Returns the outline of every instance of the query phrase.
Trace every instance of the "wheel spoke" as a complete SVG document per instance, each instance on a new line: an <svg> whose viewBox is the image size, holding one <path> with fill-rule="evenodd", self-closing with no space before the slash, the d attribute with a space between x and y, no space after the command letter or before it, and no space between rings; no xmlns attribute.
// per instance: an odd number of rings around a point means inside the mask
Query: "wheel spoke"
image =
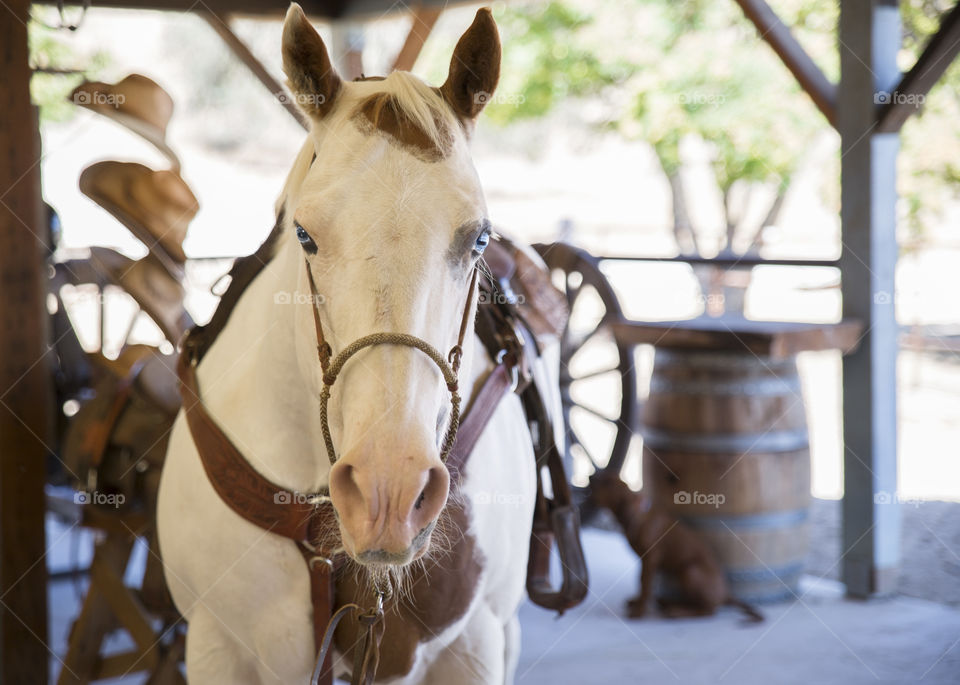
<svg viewBox="0 0 960 685"><path fill-rule="evenodd" d="M598 410L580 403L574 402L571 406L579 408L592 415L609 423L616 425L618 420L617 418L612 418L604 414Z"/></svg>
<svg viewBox="0 0 960 685"><path fill-rule="evenodd" d="M568 358L572 358L574 354L581 349L596 335L605 327L599 325L589 332L574 339L572 334L568 334L565 350L571 352Z"/></svg>
<svg viewBox="0 0 960 685"><path fill-rule="evenodd" d="M585 252L561 242L548 245L537 245L536 249L551 270L552 278L563 273L563 278L553 279L563 292L570 311L570 318L560 340L561 372L560 376L562 411L566 426L567 444L566 457L588 458L599 469L622 464L629 446L628 434L632 432L632 424L634 420L636 372L632 364L630 348L619 344L610 335L609 324L622 316L616 294L595 259ZM616 417L612 418L592 407L580 404L571 394L572 384L599 378L614 372L619 374L616 392L611 388L595 393L605 400L615 393L617 397ZM612 446L608 448L604 440L592 439L593 455L571 426L571 417L575 407L613 427L615 434ZM604 355L603 360L582 365L588 369L577 377L571 371L571 364L584 346L591 345L599 351L601 342L612 354ZM593 290L600 301L594 303L594 295L586 296L586 290ZM577 300L590 300L577 308ZM595 339L601 330L605 331L600 340ZM606 386L611 381L598 381ZM588 430L587 437L594 435Z"/></svg>
<svg viewBox="0 0 960 685"><path fill-rule="evenodd" d="M581 291L582 283L579 285L571 287L570 282L570 277L569 273L566 277L566 284L565 293L567 301L568 315L573 311L575 302Z"/></svg>
<svg viewBox="0 0 960 685"><path fill-rule="evenodd" d="M576 377L571 376L569 380L571 383L591 379L614 372L620 372L619 366L615 366L613 367L595 370Z"/></svg>
<svg viewBox="0 0 960 685"><path fill-rule="evenodd" d="M601 468L597 460L586 446L583 441L575 431L571 428L568 432L568 440L570 443L578 445L583 451L587 457L597 469Z"/></svg>

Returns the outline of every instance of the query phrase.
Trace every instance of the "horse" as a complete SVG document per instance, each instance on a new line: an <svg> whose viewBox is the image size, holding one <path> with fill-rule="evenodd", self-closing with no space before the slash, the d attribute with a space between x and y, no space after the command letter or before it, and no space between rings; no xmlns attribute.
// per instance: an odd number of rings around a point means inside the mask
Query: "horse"
<svg viewBox="0 0 960 685"><path fill-rule="evenodd" d="M466 323L459 383L464 403L493 364L474 332L473 276L492 232L483 193L468 147L477 118L498 84L501 52L498 30L489 10L482 8L455 47L446 82L438 89L405 72L347 82L337 74L321 38L295 3L285 16L282 40L283 66L295 100L311 127L277 201L276 239L262 268L240 295L225 325L196 369L205 408L255 471L292 493L327 492L337 515L333 543L350 568L337 574L337 603L370 595L372 585L387 582L394 593L388 597L377 680L399 683L511 683L519 652L518 608L523 598L537 475L528 427L518 395L508 394L497 407L455 483L441 458L441 442L453 417L448 386L433 359L408 346L384 344L362 348L343 366L326 407L330 442L319 417L324 373L317 359L317 336L321 324L332 353L373 332L413 335L440 350L449 349ZM172 430L158 497L158 533L167 582L175 604L187 622L186 665L188 679L196 684L307 683L316 659L308 568L295 542L250 523L225 504L206 475L182 410ZM547 347L531 370L559 407L559 349ZM345 655L353 637L348 627L335 633L335 665L340 676L347 672Z"/></svg>

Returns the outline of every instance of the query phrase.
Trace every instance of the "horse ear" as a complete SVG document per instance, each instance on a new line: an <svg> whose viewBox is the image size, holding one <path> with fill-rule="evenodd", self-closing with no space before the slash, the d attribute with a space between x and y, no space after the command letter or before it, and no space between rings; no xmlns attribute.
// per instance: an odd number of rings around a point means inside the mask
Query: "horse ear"
<svg viewBox="0 0 960 685"><path fill-rule="evenodd" d="M454 50L447 79L439 91L462 120L469 121L476 118L490 99L497 85L499 79L501 56L501 46L497 27L489 8L481 8L477 13L473 23L461 37Z"/></svg>
<svg viewBox="0 0 960 685"><path fill-rule="evenodd" d="M310 23L299 4L292 3L285 17L282 40L283 67L288 79L288 83L301 110L310 116L320 118L329 112L342 85L341 79L333 66L321 37Z"/></svg>

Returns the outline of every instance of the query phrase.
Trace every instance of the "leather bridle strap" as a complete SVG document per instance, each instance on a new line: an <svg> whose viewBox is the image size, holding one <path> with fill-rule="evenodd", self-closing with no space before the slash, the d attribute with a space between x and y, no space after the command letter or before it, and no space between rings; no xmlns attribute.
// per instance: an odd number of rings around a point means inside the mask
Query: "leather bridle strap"
<svg viewBox="0 0 960 685"><path fill-rule="evenodd" d="M321 429L330 463L334 464L337 458L328 422L328 405L333 385L346 362L358 352L368 347L385 344L405 346L417 349L427 355L439 368L451 396L451 414L440 452L441 461L446 462L455 442L459 426L461 398L458 383L458 374L463 353L464 340L469 323L479 270L474 266L461 319L457 341L445 358L429 343L411 334L387 332L374 333L363 337L348 345L335 356L325 338L319 308L321 300L308 261L306 267L310 288L317 343L318 356L323 374L323 386L320 396L320 411Z"/></svg>
<svg viewBox="0 0 960 685"><path fill-rule="evenodd" d="M517 386L516 370L517 362L513 354L506 354L501 359L487 375L472 398L462 421L449 457L446 463L452 483L458 481L462 474L462 471L482 432L489 422L503 398Z"/></svg>

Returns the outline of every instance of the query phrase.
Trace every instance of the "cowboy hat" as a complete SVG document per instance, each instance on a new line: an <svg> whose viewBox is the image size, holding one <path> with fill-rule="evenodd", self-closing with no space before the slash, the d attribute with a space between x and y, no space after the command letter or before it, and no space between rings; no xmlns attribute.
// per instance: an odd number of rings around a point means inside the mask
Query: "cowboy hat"
<svg viewBox="0 0 960 685"><path fill-rule="evenodd" d="M147 313L158 326L167 340L175 345L186 331L194 324L184 307L184 289L181 283L171 276L155 256L150 254L140 260L134 261L108 248L95 246L90 248L91 262L95 268L114 284L119 286L134 299L143 311Z"/></svg>
<svg viewBox="0 0 960 685"><path fill-rule="evenodd" d="M189 224L199 209L199 204L188 186L175 171L155 171L141 164L129 162L104 161L93 164L82 171L79 182L80 190L109 212L135 234L178 280L182 275L182 264L187 258L181 246Z"/></svg>
<svg viewBox="0 0 960 685"><path fill-rule="evenodd" d="M151 79L139 74L131 74L116 84L109 84L101 82L86 82L77 87L71 94L70 98L73 103L113 119L139 135L157 147L171 162L174 169L179 169L181 162L165 140L167 125L172 115L174 104L170 95Z"/></svg>

